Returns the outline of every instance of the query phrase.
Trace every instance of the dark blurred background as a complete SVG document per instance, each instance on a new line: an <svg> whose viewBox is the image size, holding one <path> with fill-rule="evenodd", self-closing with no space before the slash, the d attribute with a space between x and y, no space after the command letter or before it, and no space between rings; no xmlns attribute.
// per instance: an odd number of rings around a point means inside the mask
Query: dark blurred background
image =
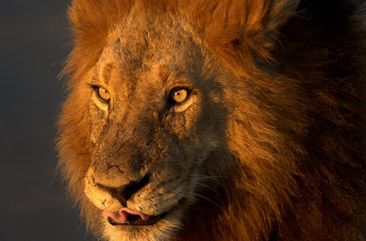
<svg viewBox="0 0 366 241"><path fill-rule="evenodd" d="M66 13L69 1L63 0L0 0L0 133L0 234L0 241L65 241L94 240L91 236L87 234L83 225L79 218L77 209L72 207L72 202L67 200L61 179L56 173L57 155L55 151L54 139L56 134L55 123L61 102L65 95L62 82L57 77L70 49L71 43L67 24Z"/></svg>

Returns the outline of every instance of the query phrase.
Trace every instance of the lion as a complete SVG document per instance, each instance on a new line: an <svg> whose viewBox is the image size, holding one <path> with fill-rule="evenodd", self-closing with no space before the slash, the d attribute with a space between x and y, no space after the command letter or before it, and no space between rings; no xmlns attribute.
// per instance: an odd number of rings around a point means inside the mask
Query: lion
<svg viewBox="0 0 366 241"><path fill-rule="evenodd" d="M114 241L205 241L364 241L366 190L365 163L363 157L363 89L366 73L366 22L364 1L265 0L72 0L69 12L74 44L63 74L68 78L68 94L58 121L59 132L58 136L59 166L68 185L68 189L78 205L89 229L100 239Z"/></svg>

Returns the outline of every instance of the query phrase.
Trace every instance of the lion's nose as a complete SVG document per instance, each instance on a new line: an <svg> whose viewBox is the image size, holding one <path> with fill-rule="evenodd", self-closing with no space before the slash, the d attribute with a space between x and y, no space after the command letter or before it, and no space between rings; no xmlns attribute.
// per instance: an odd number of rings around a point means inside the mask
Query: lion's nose
<svg viewBox="0 0 366 241"><path fill-rule="evenodd" d="M132 196L132 195L136 193L150 182L150 175L146 174L143 178L137 181L131 181L127 184L119 187L110 187L100 183L96 182L97 187L106 191L114 198L118 200L123 206L126 206L127 200L129 200Z"/></svg>
<svg viewBox="0 0 366 241"><path fill-rule="evenodd" d="M130 199L132 195L136 193L150 182L150 175L148 174L146 174L141 180L137 181L133 181L128 184L115 189L114 191L116 195L115 197L125 206L126 206L126 201Z"/></svg>
<svg viewBox="0 0 366 241"><path fill-rule="evenodd" d="M84 178L84 192L91 202L95 205L100 209L104 210L115 211L127 206L127 201L137 192L149 183L152 175L148 174L136 180L130 179L127 184L118 186L112 184L116 184L118 182L101 182L97 177L94 171L91 167Z"/></svg>

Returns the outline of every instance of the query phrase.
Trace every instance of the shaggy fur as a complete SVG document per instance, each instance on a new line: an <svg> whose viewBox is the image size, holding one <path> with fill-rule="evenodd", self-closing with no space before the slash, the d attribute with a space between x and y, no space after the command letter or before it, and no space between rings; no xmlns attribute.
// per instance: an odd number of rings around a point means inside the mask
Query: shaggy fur
<svg viewBox="0 0 366 241"><path fill-rule="evenodd" d="M70 8L69 16L74 34L74 46L64 72L69 78L69 94L60 116L58 146L60 157L59 165L68 183L69 189L80 207L89 227L98 235L114 241L127 240L294 241L364 241L366 201L363 120L366 67L366 4L361 0L183 0L74 0ZM161 201L149 201L149 207L141 201L143 210L154 214L166 209L166 196L177 188L188 201L175 216L162 221L156 228L126 231L114 229L105 224L100 212L83 194L83 178L90 168L97 170L100 181L107 185L124 178L132 180L145 168L152 172L152 182L165 186L162 193L151 187ZM185 82L198 92L198 100L183 114L170 114L160 104L164 92L161 87L165 75L184 76ZM117 72L110 77L109 87L116 100L113 108L106 112L99 109L92 100L93 91L89 84L110 61ZM111 173L104 167L112 163L122 168L121 173ZM149 147L142 146L141 142L152 142ZM141 193L151 199L148 189ZM121 146L119 150L113 150L113 143ZM136 162L140 157L145 163Z"/></svg>

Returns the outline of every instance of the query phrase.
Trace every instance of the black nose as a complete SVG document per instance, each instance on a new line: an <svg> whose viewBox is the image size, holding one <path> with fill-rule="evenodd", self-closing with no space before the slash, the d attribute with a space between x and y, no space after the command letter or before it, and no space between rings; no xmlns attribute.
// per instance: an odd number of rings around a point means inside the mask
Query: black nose
<svg viewBox="0 0 366 241"><path fill-rule="evenodd" d="M126 206L127 200L129 200L132 196L132 195L136 193L150 182L150 176L151 175L147 174L141 180L137 181L133 181L126 185L124 185L118 188L112 188L114 189L109 188L110 191L113 197L120 201L123 206Z"/></svg>

